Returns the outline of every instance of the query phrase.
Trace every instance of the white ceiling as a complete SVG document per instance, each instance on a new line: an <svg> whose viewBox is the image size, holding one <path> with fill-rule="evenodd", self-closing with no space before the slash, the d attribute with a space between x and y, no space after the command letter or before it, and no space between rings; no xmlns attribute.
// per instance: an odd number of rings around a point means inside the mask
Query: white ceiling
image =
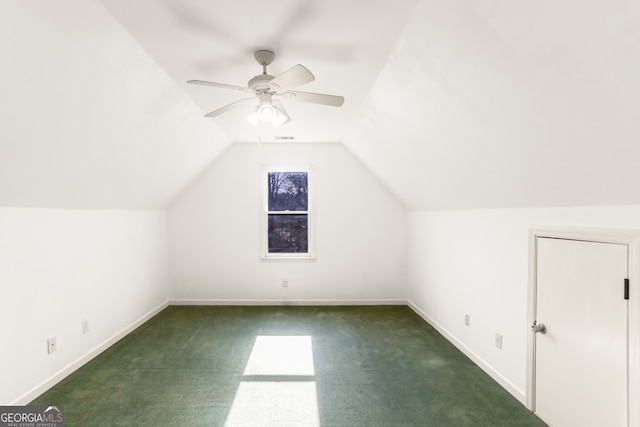
<svg viewBox="0 0 640 427"><path fill-rule="evenodd" d="M163 209L230 143L292 135L297 143L341 141L412 210L623 204L640 203L639 131L640 93L640 2L623 0L454 0L232 0L54 0L0 0L0 185L0 206L31 206L130 209ZM300 62L309 68L317 78L299 90L343 95L347 100L342 108L287 102L293 121L267 135L248 125L240 108L212 120L201 115L245 96L240 92L186 84L186 80L199 79L242 85L261 71L252 54L258 48L273 48L277 58L268 71L274 76Z"/></svg>
<svg viewBox="0 0 640 427"><path fill-rule="evenodd" d="M0 193L0 206L102 209L165 209L231 141L215 126L201 120L197 106L144 51L139 45L100 4L81 0L59 0L47 2L36 0L0 1Z"/></svg>
<svg viewBox="0 0 640 427"><path fill-rule="evenodd" d="M339 108L282 100L293 121L270 132L249 125L245 118L252 109L251 105L231 111L213 119L234 142L248 142L293 136L296 142L341 142L346 129L353 120L393 47L398 35L408 20L418 0L375 0L233 0L101 0L143 47L201 108L206 113L248 96L243 92L185 84L187 80L198 79L243 86L254 76L262 73L262 68L253 57L257 49L268 49L276 52L276 58L266 71L274 77L297 64L303 64L316 76L316 80L299 88L303 91L340 95L345 97L345 104Z"/></svg>
<svg viewBox="0 0 640 427"><path fill-rule="evenodd" d="M523 1L505 0L445 1L421 1L375 84L367 110L359 116L344 143L400 197L411 210L634 204L639 202L640 160L640 2L620 0L560 0Z"/></svg>

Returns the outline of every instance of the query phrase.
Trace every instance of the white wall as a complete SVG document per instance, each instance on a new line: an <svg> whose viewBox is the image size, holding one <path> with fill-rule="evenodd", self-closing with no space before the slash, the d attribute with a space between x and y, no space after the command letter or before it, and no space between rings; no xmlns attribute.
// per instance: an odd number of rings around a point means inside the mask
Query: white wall
<svg viewBox="0 0 640 427"><path fill-rule="evenodd" d="M167 265L166 212L96 211L10 208L0 208L0 328L2 340L0 356L0 404L16 403L24 404L61 378L62 374L116 335L167 301ZM47 355L47 337L57 337L57 352ZM89 321L90 333L82 334L82 321L85 317Z"/></svg>
<svg viewBox="0 0 640 427"><path fill-rule="evenodd" d="M640 205L627 206L482 210L427 212L413 212L409 214L409 302L473 358L491 371L501 384L522 400L524 396L526 377L528 258L529 229L547 226L594 228L640 229ZM495 332L503 334L503 348L499 351L494 345ZM470 328L464 325L464 314L471 315Z"/></svg>
<svg viewBox="0 0 640 427"><path fill-rule="evenodd" d="M392 194L375 179L353 155L340 144L248 144L232 144L190 188L178 199L169 212L171 275L171 292L174 299L195 299L243 301L286 300L405 300L407 275L406 210ZM261 222L263 194L263 173L265 165L284 166L313 166L313 196L315 201L316 247L317 258L313 260L265 260L260 257ZM280 285L283 278L289 279L289 287L285 289Z"/></svg>

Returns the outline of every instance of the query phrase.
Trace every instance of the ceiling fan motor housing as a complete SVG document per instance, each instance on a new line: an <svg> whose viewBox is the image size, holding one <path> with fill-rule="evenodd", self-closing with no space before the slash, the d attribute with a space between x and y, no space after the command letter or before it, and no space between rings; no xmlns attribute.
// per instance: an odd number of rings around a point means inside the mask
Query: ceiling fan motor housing
<svg viewBox="0 0 640 427"><path fill-rule="evenodd" d="M271 90L270 85L270 81L275 77L267 74L261 74L252 78L248 83L248 87L257 94L266 93Z"/></svg>

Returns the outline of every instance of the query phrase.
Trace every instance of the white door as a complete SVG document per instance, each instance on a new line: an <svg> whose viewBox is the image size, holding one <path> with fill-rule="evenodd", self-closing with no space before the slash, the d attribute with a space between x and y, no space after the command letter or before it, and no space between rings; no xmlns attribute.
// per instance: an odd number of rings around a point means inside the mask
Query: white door
<svg viewBox="0 0 640 427"><path fill-rule="evenodd" d="M589 242L538 237L537 242L536 281L536 303L535 318L539 328L542 323L547 331L535 333L535 413L553 427L622 427L627 426L627 302L624 298L624 280L627 276L628 245Z"/></svg>

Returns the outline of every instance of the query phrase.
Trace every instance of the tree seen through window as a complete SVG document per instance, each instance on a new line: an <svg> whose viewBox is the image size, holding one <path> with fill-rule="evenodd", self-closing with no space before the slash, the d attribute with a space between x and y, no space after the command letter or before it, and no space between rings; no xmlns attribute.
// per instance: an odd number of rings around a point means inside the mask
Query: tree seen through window
<svg viewBox="0 0 640 427"><path fill-rule="evenodd" d="M268 253L308 253L308 248L308 172L268 172Z"/></svg>

